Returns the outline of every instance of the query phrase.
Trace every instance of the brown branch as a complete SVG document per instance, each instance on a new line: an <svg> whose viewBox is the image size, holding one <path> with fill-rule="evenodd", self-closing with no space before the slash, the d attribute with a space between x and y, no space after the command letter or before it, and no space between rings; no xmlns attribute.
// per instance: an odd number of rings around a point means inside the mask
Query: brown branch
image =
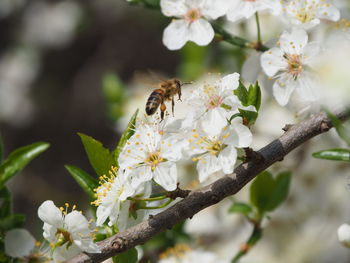
<svg viewBox="0 0 350 263"><path fill-rule="evenodd" d="M238 166L232 175L228 175L216 181L208 186L192 192L185 198L173 206L141 223L98 243L102 251L102 254L94 254L82 253L67 262L71 263L103 262L102 261L128 249L144 243L160 232L170 229L176 224L185 219L193 217L195 214L207 207L215 204L227 197L236 193L241 189L258 174L276 162L283 159L288 153L313 137L327 131L332 127L332 123L325 113L320 113L298 124L290 126L286 132L278 139L275 140L257 152L260 157L251 160ZM339 119L344 120L349 118L349 112L339 112L335 114Z"/></svg>

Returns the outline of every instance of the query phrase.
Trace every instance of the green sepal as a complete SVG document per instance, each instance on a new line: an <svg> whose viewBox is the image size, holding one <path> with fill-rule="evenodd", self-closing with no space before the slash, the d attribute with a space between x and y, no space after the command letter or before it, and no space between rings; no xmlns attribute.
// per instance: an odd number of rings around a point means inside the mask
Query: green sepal
<svg viewBox="0 0 350 263"><path fill-rule="evenodd" d="M113 257L113 262L116 263L136 263L138 258L138 253L136 249L137 248L132 248L118 255Z"/></svg>
<svg viewBox="0 0 350 263"><path fill-rule="evenodd" d="M316 158L323 159L341 161L345 161L350 162L350 150L348 149L343 149L339 148L337 149L330 149L317 152L313 153L312 156Z"/></svg>
<svg viewBox="0 0 350 263"><path fill-rule="evenodd" d="M137 109L131 118L126 128L121 136L121 137L114 151L113 152L114 159L117 164L119 156L125 145L131 136L135 133L136 121L139 110Z"/></svg>
<svg viewBox="0 0 350 263"><path fill-rule="evenodd" d="M0 167L0 189L4 184L4 183L14 176L20 171L25 168L27 164L40 154L49 148L49 144L44 142L38 142L30 145L19 148L13 151L3 163Z"/></svg>
<svg viewBox="0 0 350 263"><path fill-rule="evenodd" d="M240 202L234 202L230 207L228 210L228 213L239 213L244 215L247 216L253 211L252 207L248 204Z"/></svg>
<svg viewBox="0 0 350 263"><path fill-rule="evenodd" d="M248 97L247 106L249 105L253 105L256 109L256 111L259 111L261 104L261 90L259 85L257 81L254 85L250 85L249 88L248 93Z"/></svg>
<svg viewBox="0 0 350 263"><path fill-rule="evenodd" d="M102 145L102 143L89 136L82 133L78 133L81 139L83 144L90 163L93 168L98 175L100 176L104 175L108 175L108 171L110 170L112 166L116 166L116 163L111 152Z"/></svg>
<svg viewBox="0 0 350 263"><path fill-rule="evenodd" d="M89 198L93 200L96 199L96 193L93 191L98 187L99 183L98 180L94 178L86 172L79 168L75 166L69 165L65 165L66 170L67 170L70 174L83 190L89 197Z"/></svg>
<svg viewBox="0 0 350 263"><path fill-rule="evenodd" d="M25 220L25 216L21 214L13 214L6 217L0 219L0 230L3 231L7 231L15 228L19 228L23 227Z"/></svg>

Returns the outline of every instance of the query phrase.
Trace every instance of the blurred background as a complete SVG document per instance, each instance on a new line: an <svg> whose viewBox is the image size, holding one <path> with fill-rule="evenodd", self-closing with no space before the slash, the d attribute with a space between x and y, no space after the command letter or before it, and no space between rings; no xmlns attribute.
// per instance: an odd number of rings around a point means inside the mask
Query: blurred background
<svg viewBox="0 0 350 263"><path fill-rule="evenodd" d="M202 48L189 43L182 50L175 52L167 50L162 43L162 32L170 20L157 11L130 4L121 0L0 0L0 131L5 144L5 156L14 149L38 141L45 141L51 144L50 149L35 160L8 184L14 198L14 210L27 216L26 226L36 238L40 238L42 223L37 217L37 208L44 200L51 199L59 206L68 201L84 211L88 205L88 199L64 168L65 164L75 165L93 174L77 132L85 133L100 141L108 148L114 148L129 117L139 107L143 108L152 87L149 80L151 70L162 76L179 77L184 81L195 80L208 72L241 72L246 80L255 80L261 71L252 66L257 64L258 55L253 51L240 49L221 43ZM349 167L343 164L312 159L311 152L342 145L334 132L306 144L280 164L275 165L274 170L290 169L294 175L291 192L285 207L278 210L268 223L271 227L266 231L267 241L262 241L243 262L310 262L350 262L349 251L337 244L336 229L343 222L350 222L349 202L350 198L347 182ZM186 232L198 237L197 242L205 246L211 245L222 254L230 255L249 234L249 226L236 216L226 216L230 201L211 208L186 223ZM261 147L281 134L281 128L287 123L298 121L293 110L279 107L271 96L270 85L266 78L261 80L264 91L262 113L254 129L254 149ZM284 28L269 16L261 16L264 41L277 38ZM249 39L255 39L255 20L235 25L228 24L227 29ZM349 18L349 1L337 0L337 7L342 8L343 16ZM235 199L247 199L248 191L242 191ZM326 31L314 32L314 38L318 39ZM295 257L296 252L306 256ZM344 86L349 87L348 77ZM170 235L168 241L175 237Z"/></svg>

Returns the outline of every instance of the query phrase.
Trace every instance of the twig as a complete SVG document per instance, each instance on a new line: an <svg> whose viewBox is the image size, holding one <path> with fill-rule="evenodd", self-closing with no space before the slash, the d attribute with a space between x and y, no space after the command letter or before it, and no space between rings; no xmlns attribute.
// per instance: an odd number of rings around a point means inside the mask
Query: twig
<svg viewBox="0 0 350 263"><path fill-rule="evenodd" d="M291 126L280 138L273 141L257 152L263 157L263 161L254 159L237 167L232 175L228 175L216 181L208 186L192 192L185 198L173 206L141 223L98 243L102 253L96 254L81 253L67 262L72 263L92 263L101 262L111 257L128 249L144 243L160 232L170 229L175 225L185 219L193 217L197 213L205 208L215 204L227 197L236 193L240 190L259 173L266 169L274 163L280 160L291 151L313 137L327 131L332 127L332 123L324 112L322 112L298 124ZM348 119L350 115L349 112L342 111L335 114L339 119L344 120Z"/></svg>

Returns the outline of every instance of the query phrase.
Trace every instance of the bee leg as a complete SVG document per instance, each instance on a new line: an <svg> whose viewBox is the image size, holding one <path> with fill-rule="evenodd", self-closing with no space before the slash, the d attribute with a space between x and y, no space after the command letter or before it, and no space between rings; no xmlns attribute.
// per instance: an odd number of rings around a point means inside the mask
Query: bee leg
<svg viewBox="0 0 350 263"><path fill-rule="evenodd" d="M182 92L181 94L181 89L179 89L178 94L178 100L181 101L182 101L181 98Z"/></svg>
<svg viewBox="0 0 350 263"><path fill-rule="evenodd" d="M164 102L162 102L160 106L161 116L161 121L165 120L164 119L164 114L166 110L166 106Z"/></svg>
<svg viewBox="0 0 350 263"><path fill-rule="evenodd" d="M174 118L174 104L175 106L174 98L172 98L172 114Z"/></svg>

